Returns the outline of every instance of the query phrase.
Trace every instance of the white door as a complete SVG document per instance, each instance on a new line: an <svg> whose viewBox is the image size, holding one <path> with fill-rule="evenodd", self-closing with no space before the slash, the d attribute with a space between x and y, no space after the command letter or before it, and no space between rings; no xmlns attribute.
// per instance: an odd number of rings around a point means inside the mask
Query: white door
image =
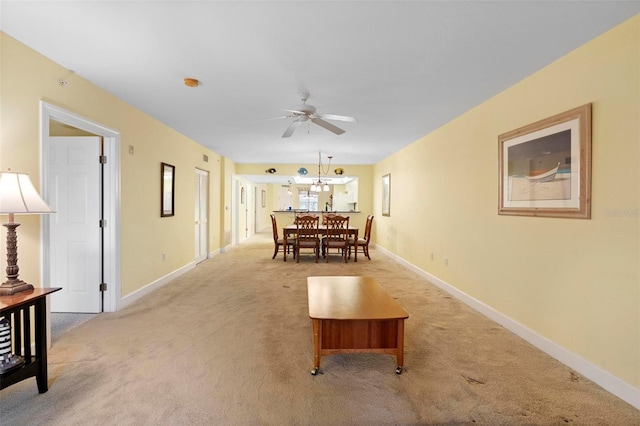
<svg viewBox="0 0 640 426"><path fill-rule="evenodd" d="M249 194L251 194L251 185L247 184L246 186L245 203L243 207L244 209L245 219L244 223L245 227L244 239L248 238L250 235L250 229L249 227L251 222L250 221L250 202L251 198Z"/></svg>
<svg viewBox="0 0 640 426"><path fill-rule="evenodd" d="M198 263L208 258L208 222L207 218L208 212L208 172L202 170L196 169L195 174L195 262Z"/></svg>
<svg viewBox="0 0 640 426"><path fill-rule="evenodd" d="M232 231L232 239L231 244L234 245L240 243L240 211L241 205L240 201L241 187L239 180L234 178L233 181L232 198L231 203L232 209L231 213Z"/></svg>
<svg viewBox="0 0 640 426"><path fill-rule="evenodd" d="M50 282L52 287L61 287L61 290L51 295L51 312L71 312L100 313L102 303L100 290L102 262L100 215L102 198L99 157L101 152L101 141L99 137L51 137L48 158L49 203L57 213L50 215Z"/></svg>
<svg viewBox="0 0 640 426"><path fill-rule="evenodd" d="M254 234L256 234L259 230L260 229L259 224L259 212L258 210L261 205L260 202L261 202L261 198L260 198L258 193L260 189L256 186L254 189L254 208L253 206L254 218L253 222L254 230Z"/></svg>

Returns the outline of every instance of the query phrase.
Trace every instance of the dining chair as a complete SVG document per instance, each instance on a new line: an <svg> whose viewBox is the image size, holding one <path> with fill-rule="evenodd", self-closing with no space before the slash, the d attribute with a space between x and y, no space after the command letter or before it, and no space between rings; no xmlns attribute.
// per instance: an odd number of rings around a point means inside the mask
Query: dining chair
<svg viewBox="0 0 640 426"><path fill-rule="evenodd" d="M332 217L334 217L338 214L332 213L323 213L322 216L322 225L326 225L327 223L327 218Z"/></svg>
<svg viewBox="0 0 640 426"><path fill-rule="evenodd" d="M300 253L300 249L312 249L315 255L315 262L318 263L320 246L319 241L319 218L315 215L299 215L296 219L296 227L295 250L297 263L299 263Z"/></svg>
<svg viewBox="0 0 640 426"><path fill-rule="evenodd" d="M313 218L314 217L318 217L316 214L310 213L309 214L308 209L306 212L298 213L296 213L296 215L294 219L294 224L296 224L299 217L309 217Z"/></svg>
<svg viewBox="0 0 640 426"><path fill-rule="evenodd" d="M374 217L373 215L367 215L366 223L363 238L358 238L356 246L355 238L349 238L348 244L349 246L349 259L351 255L351 251L352 247L355 247L357 251L363 253L370 261L371 259L369 253L369 241L370 243L372 225Z"/></svg>
<svg viewBox="0 0 640 426"><path fill-rule="evenodd" d="M323 240L323 256L328 264L329 258L330 250L334 249L339 251L343 258L345 263L347 262L348 246L349 217L340 216L338 215L326 218L326 234Z"/></svg>
<svg viewBox="0 0 640 426"><path fill-rule="evenodd" d="M274 259L281 248L283 252L284 256L284 261L286 261L286 253L291 252L288 250L293 249L294 259L296 254L295 251L295 240L287 240L286 245L284 238L279 238L276 218L274 214L271 214L272 229L273 233L274 245L274 253L271 259Z"/></svg>

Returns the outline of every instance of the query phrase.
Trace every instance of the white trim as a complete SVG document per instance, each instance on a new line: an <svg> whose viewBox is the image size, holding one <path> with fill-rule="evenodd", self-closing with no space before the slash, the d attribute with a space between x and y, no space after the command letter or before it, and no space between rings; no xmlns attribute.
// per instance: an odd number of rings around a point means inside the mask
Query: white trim
<svg viewBox="0 0 640 426"><path fill-rule="evenodd" d="M47 186L44 179L47 174L48 160L45 146L48 142L49 134L49 121L54 120L103 137L105 152L108 158L104 186L104 208L107 224L104 242L105 280L107 287L104 297L104 312L114 312L119 309L118 302L120 298L121 285L120 272L120 238L121 234L120 223L120 133L90 120L46 102L40 100L40 180L42 195L46 197ZM49 229L48 218L41 214L41 277L41 281L45 286L50 282L49 271L48 233Z"/></svg>
<svg viewBox="0 0 640 426"><path fill-rule="evenodd" d="M222 252L220 248L217 249L211 252L209 252L209 258L212 258L217 255L221 253Z"/></svg>
<svg viewBox="0 0 640 426"><path fill-rule="evenodd" d="M386 255L424 278L485 316L496 322L547 354L579 373L603 388L636 408L640 410L640 389L635 388L617 377L553 342L520 323L478 300L431 274L410 263L380 246L376 246L376 250Z"/></svg>
<svg viewBox="0 0 640 426"><path fill-rule="evenodd" d="M126 307L141 299L156 290L171 282L173 280L188 272L196 267L195 260L178 269L154 281L122 298L119 305L121 309Z"/></svg>

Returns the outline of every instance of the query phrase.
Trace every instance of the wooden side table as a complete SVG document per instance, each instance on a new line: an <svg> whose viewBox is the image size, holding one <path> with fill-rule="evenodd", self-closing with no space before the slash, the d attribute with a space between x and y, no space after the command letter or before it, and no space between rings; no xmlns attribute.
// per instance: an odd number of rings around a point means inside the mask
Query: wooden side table
<svg viewBox="0 0 640 426"><path fill-rule="evenodd" d="M47 354L46 296L62 288L34 288L36 289L21 292L10 296L0 296L0 316L8 320L12 326L12 341L14 349L14 354L24 358L24 364L18 368L7 371L0 376L0 390L31 377L36 377L37 384L39 393L45 393L48 389ZM33 311L34 327L35 353L32 353L31 344L31 315Z"/></svg>

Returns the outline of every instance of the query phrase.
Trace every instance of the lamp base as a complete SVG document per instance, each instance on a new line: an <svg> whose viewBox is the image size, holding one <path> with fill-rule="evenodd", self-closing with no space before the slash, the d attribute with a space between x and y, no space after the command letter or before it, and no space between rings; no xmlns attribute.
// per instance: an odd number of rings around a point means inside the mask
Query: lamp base
<svg viewBox="0 0 640 426"><path fill-rule="evenodd" d="M34 289L33 285L27 283L21 280L8 280L0 285L0 296L14 295L23 291L33 290Z"/></svg>

